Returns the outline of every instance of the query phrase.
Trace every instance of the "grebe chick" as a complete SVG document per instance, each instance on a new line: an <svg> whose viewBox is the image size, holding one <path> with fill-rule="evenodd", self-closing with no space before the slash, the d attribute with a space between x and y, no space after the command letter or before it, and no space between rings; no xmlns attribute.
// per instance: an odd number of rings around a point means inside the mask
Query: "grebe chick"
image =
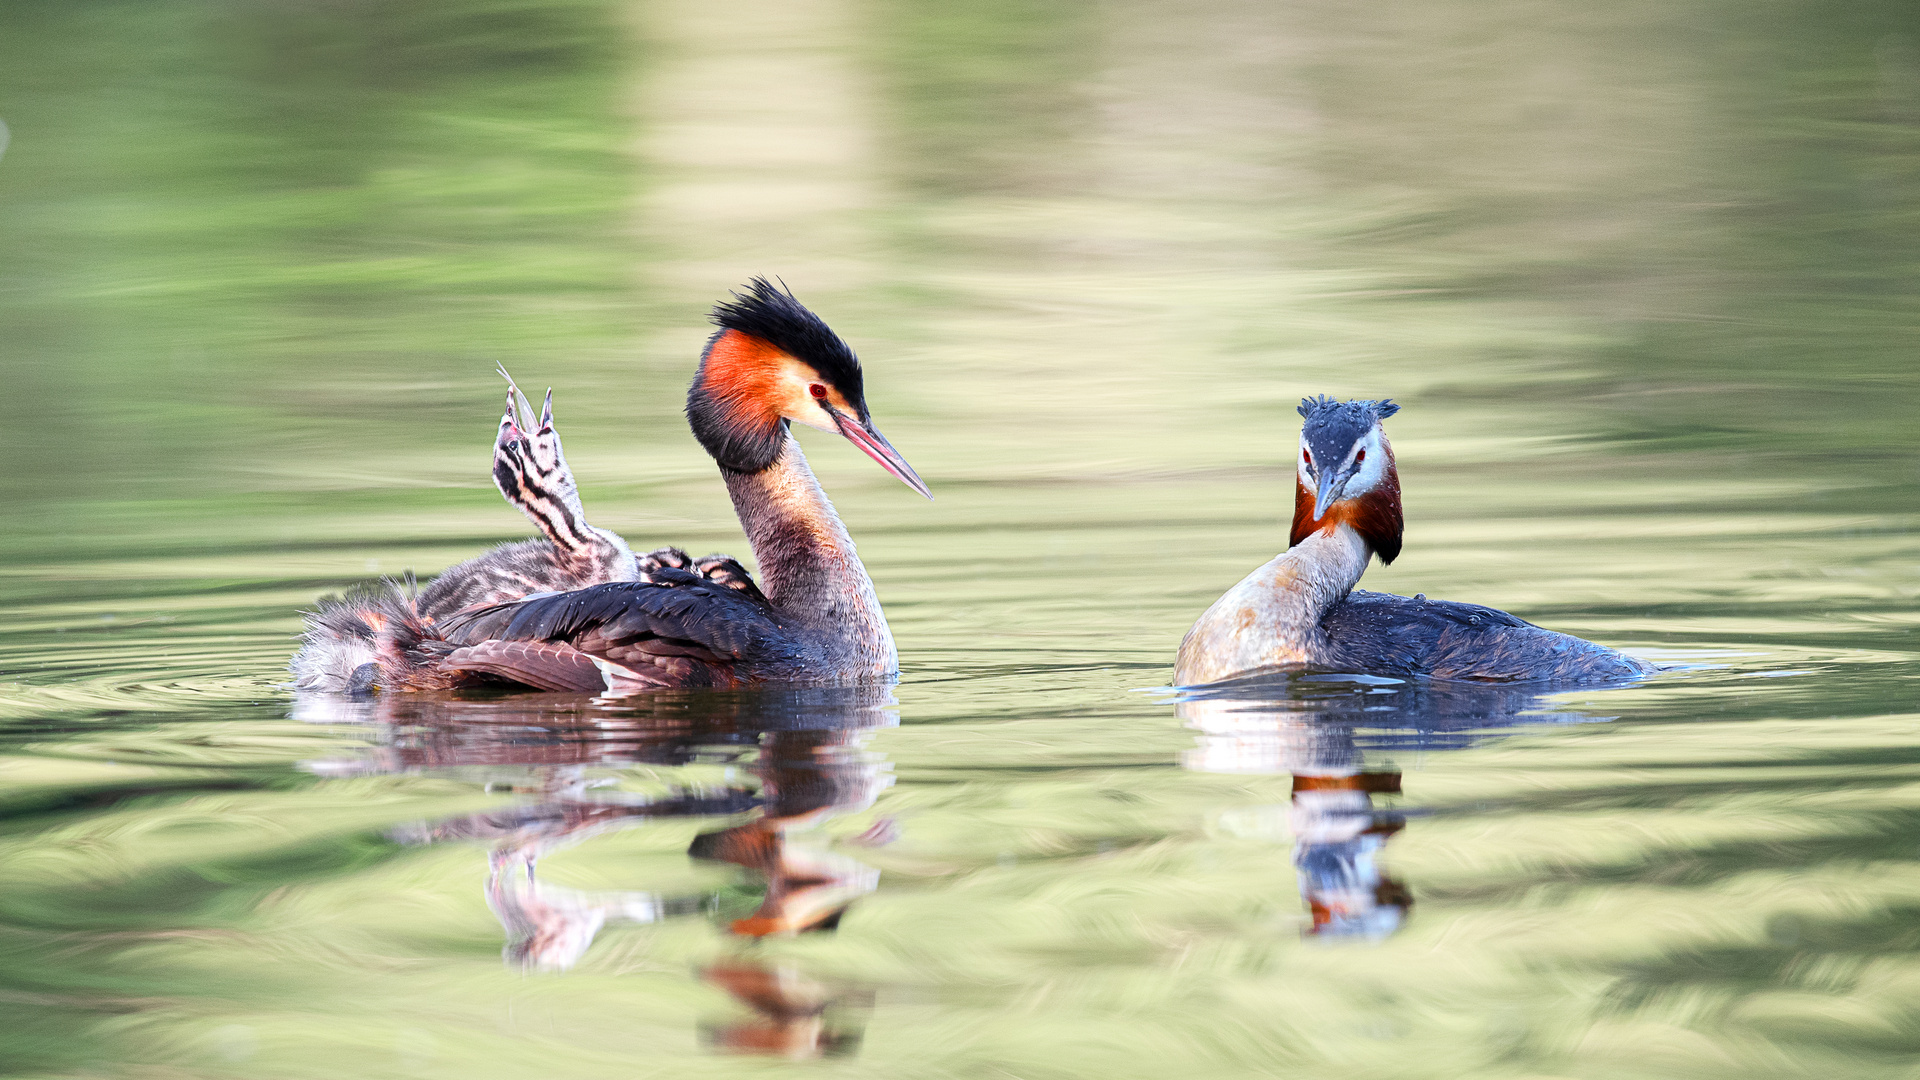
<svg viewBox="0 0 1920 1080"><path fill-rule="evenodd" d="M437 577L422 597L423 610L439 615L520 599L533 593L567 591L610 581L653 580L661 570L687 570L708 580L756 597L761 595L750 574L732 557L716 553L695 560L676 547L663 547L637 558L618 534L586 524L582 503L553 421L553 389L548 389L537 428L530 422L532 407L503 366L498 371L509 384L508 402L496 438L493 478L502 495L538 526L546 539L508 544Z"/></svg>
<svg viewBox="0 0 1920 1080"><path fill-rule="evenodd" d="M875 427L864 399L862 369L851 348L789 293L755 278L748 292L716 307L712 317L719 328L707 343L687 399L687 417L697 439L717 462L761 570L763 594L722 565L711 580L700 570L661 566L645 580L614 582L467 611L392 635L372 680L381 690L430 689L503 681L550 691L616 691L673 686L735 686L766 682L859 682L885 679L897 673L897 652L870 580L844 527L815 479L789 429L796 422L841 434L913 490L930 497L927 487Z"/></svg>
<svg viewBox="0 0 1920 1080"><path fill-rule="evenodd" d="M291 662L297 689L355 692L371 688L384 635L409 624L428 625L461 611L519 599L539 591L562 591L610 581L639 579L665 557L672 566L690 564L683 553L669 549L637 560L620 536L588 525L553 419L550 389L537 426L531 422L532 408L503 367L499 369L509 386L506 408L494 442L492 476L503 497L538 526L545 538L505 543L484 554L443 571L422 590L415 587L410 573L404 581L383 580L356 586L342 595L321 598L318 609L307 615L302 647ZM402 632L408 637L419 634L419 626Z"/></svg>
<svg viewBox="0 0 1920 1080"><path fill-rule="evenodd" d="M438 575L420 594L418 605L422 615L437 619L466 609L516 600L536 592L569 590L610 581L638 580L641 570L630 547L618 534L588 525L575 478L567 463L553 417L553 391L549 388L536 426L531 406L503 366L499 372L508 383L507 405L497 431L491 477L506 500L525 514L541 531L543 538L507 543Z"/></svg>
<svg viewBox="0 0 1920 1080"><path fill-rule="evenodd" d="M1304 399L1298 410L1304 420L1296 469L1296 501L1288 550L1254 571L1220 598L1194 624L1180 646L1175 679L1181 685L1205 684L1268 670L1313 669L1381 675L1509 682L1593 683L1628 679L1651 673L1649 665L1604 646L1540 628L1510 614L1482 606L1353 590L1373 555L1390 564L1401 550L1403 519L1397 468L1381 422L1399 410L1391 401L1336 401L1321 395Z"/></svg>

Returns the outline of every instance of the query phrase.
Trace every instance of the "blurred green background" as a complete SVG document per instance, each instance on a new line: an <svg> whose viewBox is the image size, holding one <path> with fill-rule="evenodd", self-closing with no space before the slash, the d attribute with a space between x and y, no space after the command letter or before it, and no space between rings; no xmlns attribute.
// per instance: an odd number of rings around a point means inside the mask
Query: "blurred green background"
<svg viewBox="0 0 1920 1080"><path fill-rule="evenodd" d="M555 385L590 484L632 484L662 470L613 467L609 441L698 469L674 415L706 306L752 273L779 273L866 349L878 391L936 473L988 459L1058 473L1073 459L1145 468L1272 460L1246 447L1171 438L1197 424L1265 419L1283 442L1292 418L1272 407L1306 390L1383 392L1470 411L1473 433L1583 439L1608 457L1699 450L1717 475L1781 480L1810 458L1848 457L1842 503L1875 508L1914 480L1912 341L1920 203L1920 39L1907 4L1473 4L805 3L731 9L589 2L22 3L4 12L4 117L13 134L0 174L4 382L28 429L5 476L10 552L90 550L125 512L144 530L188 501L232 523L406 486L410 505L492 505L473 455L484 448L496 361Z"/></svg>

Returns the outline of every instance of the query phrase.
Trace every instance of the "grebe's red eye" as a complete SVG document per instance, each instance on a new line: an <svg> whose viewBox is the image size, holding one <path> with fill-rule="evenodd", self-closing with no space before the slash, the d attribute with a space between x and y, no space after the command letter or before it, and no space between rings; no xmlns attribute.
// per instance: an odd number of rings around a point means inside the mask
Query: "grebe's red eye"
<svg viewBox="0 0 1920 1080"><path fill-rule="evenodd" d="M1355 460L1356 464L1364 462L1366 455L1366 451L1363 449L1357 453Z"/></svg>
<svg viewBox="0 0 1920 1080"><path fill-rule="evenodd" d="M1307 450L1303 449L1302 452L1302 458L1304 463L1311 465L1312 463L1311 455Z"/></svg>
<svg viewBox="0 0 1920 1080"><path fill-rule="evenodd" d="M810 385L809 390L812 396L817 400L824 401L828 395L828 391L823 385L815 383Z"/></svg>

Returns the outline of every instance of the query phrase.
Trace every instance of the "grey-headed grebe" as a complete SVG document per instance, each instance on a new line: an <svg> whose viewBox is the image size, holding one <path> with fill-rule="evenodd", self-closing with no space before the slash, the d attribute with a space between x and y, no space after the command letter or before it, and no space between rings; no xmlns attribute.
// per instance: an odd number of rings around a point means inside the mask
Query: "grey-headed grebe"
<svg viewBox="0 0 1920 1080"><path fill-rule="evenodd" d="M1214 603L1194 624L1180 646L1175 679L1181 685L1204 684L1269 670L1306 669L1446 679L1587 683L1624 680L1650 673L1651 666L1604 646L1540 628L1510 614L1482 606L1353 590L1373 555L1390 564L1401 550L1403 523L1399 478L1382 422L1399 410L1391 401L1336 401L1323 396L1304 399L1298 410L1304 421L1296 464L1296 500L1288 550L1254 571Z"/></svg>

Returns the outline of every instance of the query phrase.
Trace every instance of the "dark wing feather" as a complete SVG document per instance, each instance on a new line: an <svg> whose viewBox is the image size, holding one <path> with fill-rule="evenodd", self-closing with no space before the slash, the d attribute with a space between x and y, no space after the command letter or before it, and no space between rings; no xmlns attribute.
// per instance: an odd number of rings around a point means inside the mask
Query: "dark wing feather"
<svg viewBox="0 0 1920 1080"><path fill-rule="evenodd" d="M489 640L454 650L443 659L441 666L448 669L490 675L541 690L568 692L598 692L608 688L605 677L589 655L564 643Z"/></svg>
<svg viewBox="0 0 1920 1080"><path fill-rule="evenodd" d="M525 642L568 647L587 663L604 660L611 668L596 664L609 686L729 686L749 678L764 677L796 659L796 645L770 605L732 589L706 583L699 575L670 569L665 581L611 583L489 607L450 620L442 630L447 640L470 649L494 642ZM579 670L576 658L543 654L541 665L563 664L571 671ZM476 654L497 665L499 652ZM489 672L512 678L507 672L486 667Z"/></svg>
<svg viewBox="0 0 1920 1080"><path fill-rule="evenodd" d="M1604 646L1544 629L1505 612L1478 605L1355 591L1329 611L1321 624L1332 645L1334 666L1349 670L1385 674L1427 675L1435 678L1492 681L1589 682L1632 678L1648 672L1647 666Z"/></svg>

